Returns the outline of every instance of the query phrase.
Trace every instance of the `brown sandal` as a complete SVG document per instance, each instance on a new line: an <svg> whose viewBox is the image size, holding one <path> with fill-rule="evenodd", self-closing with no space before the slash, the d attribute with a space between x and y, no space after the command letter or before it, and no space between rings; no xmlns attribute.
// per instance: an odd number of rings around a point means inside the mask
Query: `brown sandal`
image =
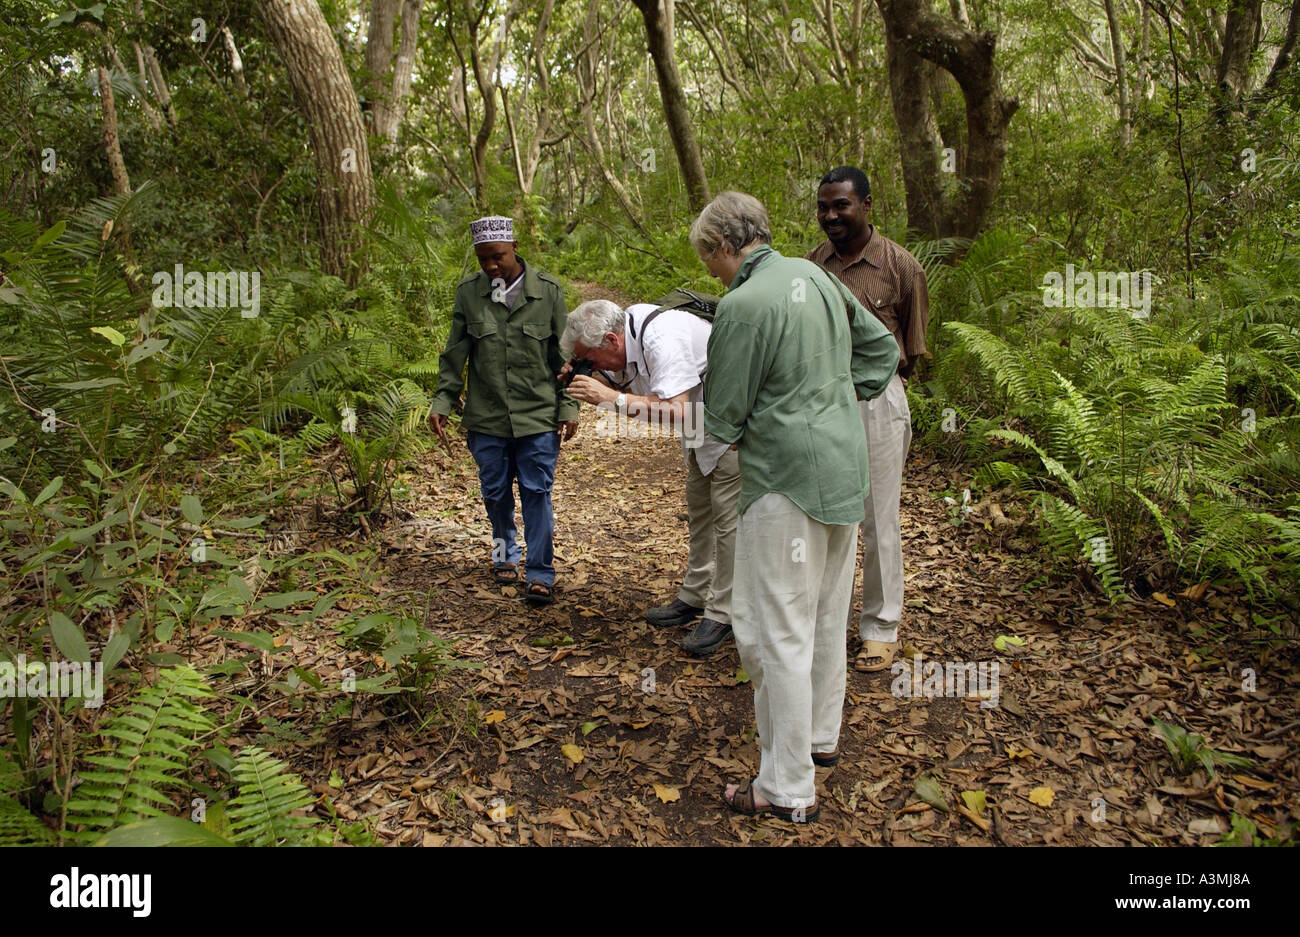
<svg viewBox="0 0 1300 937"><path fill-rule="evenodd" d="M492 571L492 575L495 581L502 585L510 585L515 584L518 580L518 576L516 564L511 563L493 567Z"/></svg>
<svg viewBox="0 0 1300 937"><path fill-rule="evenodd" d="M817 818L820 812L820 806L816 801L809 807L782 807L774 804L758 808L751 781L738 788L729 800L724 790L722 801L732 810L743 815L754 816L771 815L797 823L811 822Z"/></svg>
<svg viewBox="0 0 1300 937"><path fill-rule="evenodd" d="M550 605L554 600L553 587L539 580L533 580L528 583L525 598L528 603L534 605Z"/></svg>

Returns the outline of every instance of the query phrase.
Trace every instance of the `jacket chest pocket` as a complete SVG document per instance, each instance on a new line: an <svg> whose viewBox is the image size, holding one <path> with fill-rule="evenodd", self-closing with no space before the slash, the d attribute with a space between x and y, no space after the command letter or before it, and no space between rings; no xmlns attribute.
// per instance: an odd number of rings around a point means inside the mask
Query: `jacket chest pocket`
<svg viewBox="0 0 1300 937"><path fill-rule="evenodd" d="M524 336L540 341L547 341L552 335L552 329L549 321L542 322L538 321L524 321L520 327Z"/></svg>
<svg viewBox="0 0 1300 937"><path fill-rule="evenodd" d="M466 329L470 336L477 340L493 336L498 332L498 324L491 315L481 315L468 318L466 325Z"/></svg>

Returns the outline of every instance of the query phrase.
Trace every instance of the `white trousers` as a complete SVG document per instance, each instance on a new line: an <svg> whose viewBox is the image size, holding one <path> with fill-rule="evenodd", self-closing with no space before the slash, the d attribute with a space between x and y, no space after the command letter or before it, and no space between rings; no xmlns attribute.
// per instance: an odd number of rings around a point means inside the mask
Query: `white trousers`
<svg viewBox="0 0 1300 937"><path fill-rule="evenodd" d="M847 616L851 604L857 525L826 525L813 520L782 494L769 493L756 500L740 518L737 537L733 603L733 628L740 659L753 684L755 714L760 743L760 770L753 789L769 802L784 807L812 807L815 796L815 771L810 752L829 752L837 748L845 693Z"/></svg>
<svg viewBox="0 0 1300 937"><path fill-rule="evenodd" d="M909 408L902 379L896 374L879 397L860 403L868 443L869 489L864 505L866 516L862 529L863 593L859 627L861 639L891 643L897 640L903 605L903 561L899 520L899 509L903 469L912 434Z"/></svg>

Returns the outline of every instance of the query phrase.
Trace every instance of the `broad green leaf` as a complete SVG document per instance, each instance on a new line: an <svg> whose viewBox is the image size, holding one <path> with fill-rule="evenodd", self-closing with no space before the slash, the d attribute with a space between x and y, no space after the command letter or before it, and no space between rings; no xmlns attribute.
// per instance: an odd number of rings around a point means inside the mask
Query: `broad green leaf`
<svg viewBox="0 0 1300 937"><path fill-rule="evenodd" d="M995 649L1001 651L1005 651L1008 645L1021 646L1025 646L1025 640L1017 636L1009 635L999 635L995 638L994 645Z"/></svg>
<svg viewBox="0 0 1300 937"><path fill-rule="evenodd" d="M91 661L91 655L81 627L76 624L65 614L56 611L50 613L49 618L51 636L56 646L68 661L87 662Z"/></svg>
<svg viewBox="0 0 1300 937"><path fill-rule="evenodd" d="M313 591L295 591L293 592L283 592L271 593L261 598L253 605L254 609L267 609L278 610L302 603L308 600L315 600L319 596Z"/></svg>
<svg viewBox="0 0 1300 937"><path fill-rule="evenodd" d="M153 355L162 350L168 343L168 339L149 338L132 348L125 361L126 365L132 365Z"/></svg>
<svg viewBox="0 0 1300 937"><path fill-rule="evenodd" d="M192 524L198 525L202 522L203 514L200 499L193 495L186 495L181 498L180 505L182 513L187 521Z"/></svg>
<svg viewBox="0 0 1300 937"><path fill-rule="evenodd" d="M158 816L145 820L127 824L110 831L96 841L94 846L121 847L196 846L232 846L231 842L190 820L174 816Z"/></svg>
<svg viewBox="0 0 1300 937"><path fill-rule="evenodd" d="M130 636L123 632L117 632L106 644L103 653L103 667L106 672L110 671L124 656L130 645Z"/></svg>
<svg viewBox="0 0 1300 937"><path fill-rule="evenodd" d="M60 220L44 232L37 240L33 246L33 249L38 249L48 245L62 235L66 227L66 220Z"/></svg>
<svg viewBox="0 0 1300 937"><path fill-rule="evenodd" d="M218 630L210 634L248 644L262 651L271 652L277 650L272 636L264 632L237 632Z"/></svg>
<svg viewBox="0 0 1300 937"><path fill-rule="evenodd" d="M62 487L63 481L63 476L55 476L44 488L32 503L34 507L38 506L51 498Z"/></svg>

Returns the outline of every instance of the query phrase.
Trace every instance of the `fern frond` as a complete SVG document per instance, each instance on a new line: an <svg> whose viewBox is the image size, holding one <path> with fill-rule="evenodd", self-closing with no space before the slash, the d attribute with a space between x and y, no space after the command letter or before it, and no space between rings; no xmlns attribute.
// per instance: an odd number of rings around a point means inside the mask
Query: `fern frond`
<svg viewBox="0 0 1300 937"><path fill-rule="evenodd" d="M315 799L298 776L288 771L283 763L259 747L249 746L240 751L232 775L239 787L239 794L229 802L226 814L233 840L240 845L263 846L286 845L309 845L313 838L313 828L320 822L315 818L297 815L292 811L306 809Z"/></svg>
<svg viewBox="0 0 1300 937"><path fill-rule="evenodd" d="M68 824L86 828L74 838L93 840L92 830L104 830L135 820L164 815L164 809L172 804L165 789L183 786L195 735L212 730L213 724L195 700L213 697L200 674L188 665L163 670L156 685L143 687L122 711L109 719L101 730L101 735L118 743L108 754L88 755L85 760L100 770L81 770L81 782L66 805Z"/></svg>

